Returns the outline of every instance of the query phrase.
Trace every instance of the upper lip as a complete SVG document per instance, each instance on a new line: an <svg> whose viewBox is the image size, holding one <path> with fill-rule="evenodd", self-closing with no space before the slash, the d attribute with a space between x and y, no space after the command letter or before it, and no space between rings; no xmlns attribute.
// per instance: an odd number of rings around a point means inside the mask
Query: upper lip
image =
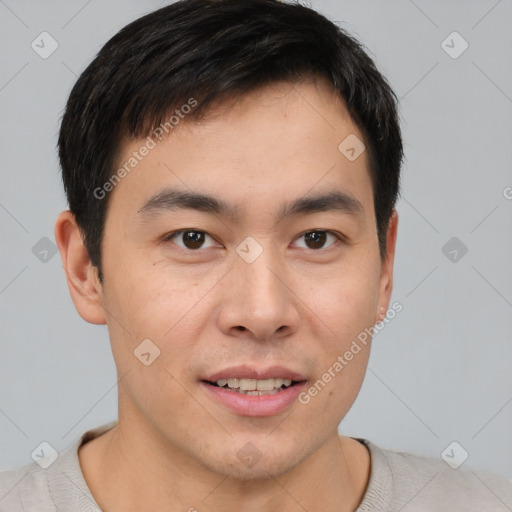
<svg viewBox="0 0 512 512"><path fill-rule="evenodd" d="M301 381L306 380L306 377L301 374L283 366L274 366L266 368L258 368L246 365L240 365L225 368L210 375L203 379L211 382L215 382L221 379L226 379L230 378L264 380L274 378L283 378L295 381Z"/></svg>

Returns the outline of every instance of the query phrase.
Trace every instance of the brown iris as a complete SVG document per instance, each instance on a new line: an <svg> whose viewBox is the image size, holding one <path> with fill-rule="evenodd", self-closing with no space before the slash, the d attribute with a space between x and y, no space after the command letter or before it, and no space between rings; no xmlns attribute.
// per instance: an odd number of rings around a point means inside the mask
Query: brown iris
<svg viewBox="0 0 512 512"><path fill-rule="evenodd" d="M198 231L186 231L182 233L184 245L190 249L199 249L204 242L205 237L205 233Z"/></svg>
<svg viewBox="0 0 512 512"><path fill-rule="evenodd" d="M306 241L306 245L310 248L315 249L322 248L323 245L325 245L327 234L325 231L312 231L304 234L304 236ZM308 245L310 241L314 245L312 246Z"/></svg>

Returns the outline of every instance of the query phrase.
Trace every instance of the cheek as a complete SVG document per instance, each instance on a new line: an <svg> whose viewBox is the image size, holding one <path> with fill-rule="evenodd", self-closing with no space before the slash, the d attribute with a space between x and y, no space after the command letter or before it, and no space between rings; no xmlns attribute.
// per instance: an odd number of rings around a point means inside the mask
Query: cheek
<svg viewBox="0 0 512 512"><path fill-rule="evenodd" d="M308 304L318 315L313 316L311 321L318 325L317 338L322 340L322 346L318 347L319 363L313 385L312 393L323 397L315 402L322 411L318 413L334 418L343 417L352 404L362 385L369 357L371 342L371 328L374 324L374 316L378 298L379 280L379 265L370 263L362 258L354 259L354 263L345 262L338 272L333 272L329 279L324 279L319 287L311 285L307 288Z"/></svg>
<svg viewBox="0 0 512 512"><path fill-rule="evenodd" d="M201 300L215 282L215 276L207 275L197 276L180 267L172 268L163 261L144 264L145 258L141 257L137 263L126 258L115 268L110 268L109 281L106 291L105 302L107 309L129 324L133 331L132 335L138 337L154 337L160 339L164 338L168 335L175 325L199 304Z"/></svg>
<svg viewBox="0 0 512 512"><path fill-rule="evenodd" d="M307 284L304 288L304 295L307 299L305 302L316 315L316 322L324 325L330 334L332 348L339 348L348 343L364 329L373 325L375 312L378 301L379 284L378 273L374 266L362 262L351 264L346 262L337 269L331 272L322 279Z"/></svg>
<svg viewBox="0 0 512 512"><path fill-rule="evenodd" d="M200 276L186 273L182 270L172 270L161 265L146 267L142 273L136 267L130 270L118 268L115 282L116 286L108 289L107 306L113 320L109 322L109 330L114 357L120 372L133 371L144 380L152 372L143 372L149 368L141 368L142 364L136 357L136 353L143 350L138 348L145 339L150 353L159 354L150 367L159 368L160 374L156 380L170 378L169 372L181 381L188 378L184 372L194 358L198 349L196 340L201 339L201 334L208 328L207 323L211 317L208 309L212 290L220 277L211 273ZM146 382L150 386L150 377ZM143 353L149 352L145 348Z"/></svg>
<svg viewBox="0 0 512 512"><path fill-rule="evenodd" d="M125 283L118 288L119 296L110 297L110 302L116 304L113 316L117 318L109 323L109 328L112 350L119 376L126 376L123 386L124 391L141 410L160 410L163 417L170 412L165 408L172 402L174 408L181 410L187 409L187 394L183 387L189 378L187 371L190 361L196 357L194 341L203 329L200 298L205 294L207 286L192 286L192 291L187 291L189 287L179 288L167 281L148 279L144 281Z"/></svg>

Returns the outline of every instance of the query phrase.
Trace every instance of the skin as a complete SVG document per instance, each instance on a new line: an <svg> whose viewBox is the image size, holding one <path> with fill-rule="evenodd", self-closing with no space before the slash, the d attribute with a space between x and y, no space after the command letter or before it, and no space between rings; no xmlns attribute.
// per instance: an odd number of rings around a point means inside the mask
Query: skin
<svg viewBox="0 0 512 512"><path fill-rule="evenodd" d="M398 217L395 211L388 226L386 259L380 260L367 153L350 162L337 147L351 133L364 140L342 101L322 79L297 83L274 83L229 103L218 104L201 123L184 121L111 191L102 248L104 283L100 284L83 245L76 222L69 211L62 212L56 221L55 233L72 298L78 312L88 323L107 324L118 374L119 412L118 426L79 448L79 460L87 483L100 507L106 512L150 510L273 511L354 510L361 501L368 482L371 461L368 450L354 439L338 435L338 426L356 399L365 374L371 342L305 406L297 401L280 414L266 417L243 417L212 401L198 382L210 373L242 362L259 367L282 364L305 375L312 384L349 348L358 334L382 318L390 303ZM213 195L238 207L242 216L237 221L190 209L163 213L143 222L137 212L148 198L166 186ZM282 204L308 194L333 190L347 192L362 203L365 215L356 216L334 211L298 215L275 222ZM165 234L184 229L202 230L208 234L199 249L188 249L182 237L164 241ZM160 348L160 356L147 367L134 355L134 349L147 337ZM249 265L234 250L249 235L261 245L263 253ZM251 469L237 457L238 450L251 441L263 456ZM323 245L308 244L304 232L325 229L345 235L345 243L329 235ZM125 140L118 161L119 166L141 146L141 141Z"/></svg>

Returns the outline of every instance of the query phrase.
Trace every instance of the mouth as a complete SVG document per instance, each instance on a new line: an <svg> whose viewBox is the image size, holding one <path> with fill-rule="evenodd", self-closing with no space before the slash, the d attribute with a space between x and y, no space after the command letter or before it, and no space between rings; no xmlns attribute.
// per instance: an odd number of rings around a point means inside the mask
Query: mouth
<svg viewBox="0 0 512 512"><path fill-rule="evenodd" d="M282 413L294 403L307 384L307 380L305 376L290 370L283 366L276 366L266 369L256 369L251 366L242 366L227 368L200 380L200 384L207 395L217 404L241 416L248 416L257 417L270 416Z"/></svg>

